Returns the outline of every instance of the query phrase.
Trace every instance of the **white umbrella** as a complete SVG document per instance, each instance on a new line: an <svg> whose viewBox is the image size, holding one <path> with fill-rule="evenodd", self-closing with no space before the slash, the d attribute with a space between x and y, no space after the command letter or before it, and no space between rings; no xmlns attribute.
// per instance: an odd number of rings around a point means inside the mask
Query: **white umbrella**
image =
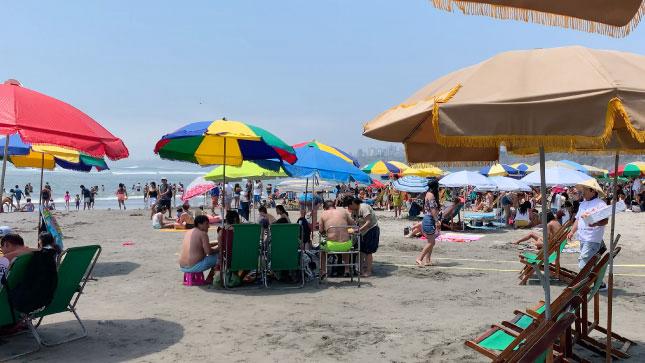
<svg viewBox="0 0 645 363"><path fill-rule="evenodd" d="M307 179L287 179L277 184L277 189L281 192L303 192L307 191L311 192L311 182L307 183ZM317 181L315 186L316 190L323 191L328 191L333 190L337 187L335 184L325 181Z"/></svg>
<svg viewBox="0 0 645 363"><path fill-rule="evenodd" d="M461 171L459 172L452 173L442 178L439 182L440 186L451 188L473 186L484 189L489 190L496 190L496 185L490 181L487 177L477 172L471 171Z"/></svg>
<svg viewBox="0 0 645 363"><path fill-rule="evenodd" d="M550 187L555 185L572 186L584 181L590 179L590 176L584 173L570 169L561 167L545 168L545 179L546 185ZM539 186L541 183L541 176L540 172L534 172L519 180L531 186Z"/></svg>
<svg viewBox="0 0 645 363"><path fill-rule="evenodd" d="M507 177L499 176L495 176L487 178L497 186L496 190L500 191L513 192L520 192L518 191L530 192L532 191L531 187L527 184L519 180Z"/></svg>

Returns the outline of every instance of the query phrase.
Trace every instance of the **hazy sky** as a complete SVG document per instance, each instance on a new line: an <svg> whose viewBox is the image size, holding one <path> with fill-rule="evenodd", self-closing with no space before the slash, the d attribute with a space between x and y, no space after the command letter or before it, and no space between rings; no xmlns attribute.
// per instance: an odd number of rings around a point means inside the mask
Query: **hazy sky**
<svg viewBox="0 0 645 363"><path fill-rule="evenodd" d="M504 50L550 47L577 44L592 47L645 53L645 24L641 24L628 38L620 39L517 22L452 14L434 9L427 0L389 0L177 1L21 1L3 2L0 49L0 81L14 77L28 87L66 101L88 113L125 141L135 159L153 158L152 149L158 137L189 122L227 117L264 127L291 143L314 138L353 152L359 148L379 143L361 136L363 123L406 98L417 89L443 74L480 61Z"/></svg>

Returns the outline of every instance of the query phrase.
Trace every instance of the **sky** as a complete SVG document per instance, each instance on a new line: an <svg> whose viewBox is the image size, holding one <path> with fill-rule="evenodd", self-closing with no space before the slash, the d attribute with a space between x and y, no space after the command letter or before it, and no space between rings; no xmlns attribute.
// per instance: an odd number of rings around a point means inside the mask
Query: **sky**
<svg viewBox="0 0 645 363"><path fill-rule="evenodd" d="M424 85L444 74L481 61L502 51L575 45L645 54L645 23L641 25L627 37L621 39L521 22L469 16L437 10L426 0L336 0L314 1L291 0L275 1L257 0L213 1L79 1L49 2L23 0L3 3L3 19L0 23L0 82L13 77L27 87L68 102L89 114L126 143L132 159L154 159L153 146L161 136L191 122L226 118L250 123L267 129L291 144L314 138L352 153L362 147L388 145L362 136L362 124L405 99Z"/></svg>

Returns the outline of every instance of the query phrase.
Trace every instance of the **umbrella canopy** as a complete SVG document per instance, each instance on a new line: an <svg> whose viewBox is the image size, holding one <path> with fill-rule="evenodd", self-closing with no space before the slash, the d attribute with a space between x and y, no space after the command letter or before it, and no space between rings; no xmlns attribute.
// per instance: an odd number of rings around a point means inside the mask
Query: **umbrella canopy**
<svg viewBox="0 0 645 363"><path fill-rule="evenodd" d="M531 166L525 163L514 163L516 164L511 164L511 168L512 167L517 170L522 174L526 174L528 170L530 167Z"/></svg>
<svg viewBox="0 0 645 363"><path fill-rule="evenodd" d="M618 167L618 176L633 177L645 175L645 162L632 162L634 163L629 163ZM610 173L611 177L615 175L615 172L613 169Z"/></svg>
<svg viewBox="0 0 645 363"><path fill-rule="evenodd" d="M0 85L0 134L7 135L18 133L26 143L55 145L74 149L94 157L107 157L114 160L128 157L128 151L122 140L113 135L85 113L64 102L21 86L19 82L14 80L9 80Z"/></svg>
<svg viewBox="0 0 645 363"><path fill-rule="evenodd" d="M385 187L385 185L381 182L375 179L372 179L372 184L369 185L369 187L378 189L381 188Z"/></svg>
<svg viewBox="0 0 645 363"><path fill-rule="evenodd" d="M590 174L589 173L588 169L584 166L576 162L568 160L560 160L561 163L569 165L575 170L588 174Z"/></svg>
<svg viewBox="0 0 645 363"><path fill-rule="evenodd" d="M226 180L231 181L238 181L244 179L255 179L272 178L287 177L289 176L282 166L282 164L278 162L262 161L244 161L240 167L226 167ZM224 180L224 170L223 166L219 166L207 173L204 177L205 180L212 181L220 181Z"/></svg>
<svg viewBox="0 0 645 363"><path fill-rule="evenodd" d="M494 164L496 165L482 167L479 171L482 174L488 176L499 176L516 175L520 175L520 171L507 164Z"/></svg>
<svg viewBox="0 0 645 363"><path fill-rule="evenodd" d="M397 167L401 170L404 171L410 168L410 166L402 162L390 160L388 163Z"/></svg>
<svg viewBox="0 0 645 363"><path fill-rule="evenodd" d="M419 168L420 169L410 167L401 173L402 176L408 176L431 177L437 177L443 175L444 171L437 167Z"/></svg>
<svg viewBox="0 0 645 363"><path fill-rule="evenodd" d="M590 179L590 176L581 172L571 169L559 167L545 168L545 181L547 186L554 186L558 185L569 186L573 186L579 183ZM526 176L519 180L531 186L541 186L541 175L539 171L537 171Z"/></svg>
<svg viewBox="0 0 645 363"><path fill-rule="evenodd" d="M501 176L493 176L488 179L496 186L496 190L500 191L513 192L531 192L532 190L530 186L523 182L519 180L507 177Z"/></svg>
<svg viewBox="0 0 645 363"><path fill-rule="evenodd" d="M397 164L392 163L387 161L377 160L361 168L362 171L368 174L382 175L397 174L403 172L407 167L407 165L401 163Z"/></svg>
<svg viewBox="0 0 645 363"><path fill-rule="evenodd" d="M488 179L488 178L477 172L469 171L458 171L460 172L455 172L448 175L439 180L439 184L444 187L453 188L460 187L473 186L484 189L489 190L493 190L496 188L495 184Z"/></svg>
<svg viewBox="0 0 645 363"><path fill-rule="evenodd" d="M169 134L164 135L157 143L154 150L163 159L183 161L204 165L222 164L240 166L244 160L280 159L292 164L297 160L293 148L277 137L262 128L237 121L229 121L225 119L220 120L191 123Z"/></svg>
<svg viewBox="0 0 645 363"><path fill-rule="evenodd" d="M348 182L353 180L363 184L368 185L373 183L369 176L351 164L340 158L314 147L306 146L295 148L296 155L298 161L292 165L284 164L284 169L291 175L304 178L308 178L316 176L322 179L340 182Z"/></svg>
<svg viewBox="0 0 645 363"><path fill-rule="evenodd" d="M587 174L588 174L595 177L607 175L609 172L609 170L596 167L584 164L582 166L587 170Z"/></svg>
<svg viewBox="0 0 645 363"><path fill-rule="evenodd" d="M637 26L645 10L644 0L622 0L618 3L611 0L543 0L537 1L515 0L432 0L433 5L437 8L449 11L459 11L467 15L482 15L502 19L510 19L536 23L549 26L556 26L613 36L625 36Z"/></svg>
<svg viewBox="0 0 645 363"><path fill-rule="evenodd" d="M360 167L360 163L354 158L350 155L342 150L338 148L324 144L315 140L309 142L305 142L293 145L294 148L305 147L303 146L313 147L329 153L342 159L352 164L357 167Z"/></svg>
<svg viewBox="0 0 645 363"><path fill-rule="evenodd" d="M414 176L405 176L398 179L391 184L396 190L413 193L422 193L428 191L428 179L422 177Z"/></svg>
<svg viewBox="0 0 645 363"><path fill-rule="evenodd" d="M578 46L559 48L504 52L483 62L449 74L427 85L401 104L386 111L364 126L364 135L380 140L431 145L438 144L461 153L458 147L494 149L503 143L509 152L523 154L536 153L541 145L546 151L601 150L623 150L640 153L645 147L645 103L641 102L645 89L645 57L636 54L590 49ZM487 161L490 155L482 155L478 160ZM473 150L464 150L471 159Z"/></svg>
<svg viewBox="0 0 645 363"><path fill-rule="evenodd" d="M211 181L205 180L203 176L201 176L194 179L186 188L181 198L182 201L186 201L196 196L202 195L208 192L216 187L215 183Z"/></svg>
<svg viewBox="0 0 645 363"><path fill-rule="evenodd" d="M303 192L307 191L311 194L312 186L312 180L307 181L306 179L289 179L281 182L276 185L279 192ZM336 185L330 182L322 180L316 180L313 186L318 191L331 191L335 189Z"/></svg>
<svg viewBox="0 0 645 363"><path fill-rule="evenodd" d="M9 142L8 159L15 167L22 168L41 168L51 170L58 166L68 170L88 172L94 167L98 171L109 169L106 162L101 158L94 158L75 150L48 145L42 145L32 146L22 140L19 134L14 134L9 136ZM0 145L5 145L5 138L0 138ZM3 148L0 148L0 157L4 157L3 152Z"/></svg>

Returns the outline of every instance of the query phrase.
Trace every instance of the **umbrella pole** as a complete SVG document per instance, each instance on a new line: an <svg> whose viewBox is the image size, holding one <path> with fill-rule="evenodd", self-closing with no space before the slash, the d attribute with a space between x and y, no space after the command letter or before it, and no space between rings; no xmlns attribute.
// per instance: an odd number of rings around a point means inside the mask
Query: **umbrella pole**
<svg viewBox="0 0 645 363"><path fill-rule="evenodd" d="M541 181L540 188L542 207L542 214L541 218L542 224L543 247L542 247L544 256L543 257L544 270L543 279L543 286L545 297L545 313L546 321L551 320L551 310L549 268L548 243L549 244L547 222L547 209L546 190L545 167L545 151L542 145L539 149L540 153L540 175ZM537 267L537 272L539 275L539 267Z"/></svg>
<svg viewBox="0 0 645 363"><path fill-rule="evenodd" d="M5 141L3 157L2 170L0 184L0 203L4 197L4 193L6 166L8 156L9 136L10 135L6 135L5 137ZM0 213L4 212L3 211L3 205L0 205Z"/></svg>
<svg viewBox="0 0 645 363"><path fill-rule="evenodd" d="M612 190L613 194L612 201L612 214L610 232L610 245L609 249L610 253L609 258L608 281L607 302L607 325L606 358L606 362L611 362L612 360L612 314L613 286L613 256L615 244L614 242L615 234L616 205L617 199L617 181L618 175L617 171L619 162L619 152L616 150L615 161L615 172L613 177Z"/></svg>
<svg viewBox="0 0 645 363"><path fill-rule="evenodd" d="M38 232L39 231L40 231L42 220L42 213L43 203L42 192L43 188L44 170L44 161L45 155L46 154L42 153L41 160L41 169L40 178L39 209Z"/></svg>
<svg viewBox="0 0 645 363"><path fill-rule="evenodd" d="M223 189L221 193L222 197L222 218L221 216L222 224L222 228L224 225L224 220L227 209L226 208L226 155L227 151L226 149L227 139L228 138L224 137L224 151L223 156L224 154L223 167Z"/></svg>

